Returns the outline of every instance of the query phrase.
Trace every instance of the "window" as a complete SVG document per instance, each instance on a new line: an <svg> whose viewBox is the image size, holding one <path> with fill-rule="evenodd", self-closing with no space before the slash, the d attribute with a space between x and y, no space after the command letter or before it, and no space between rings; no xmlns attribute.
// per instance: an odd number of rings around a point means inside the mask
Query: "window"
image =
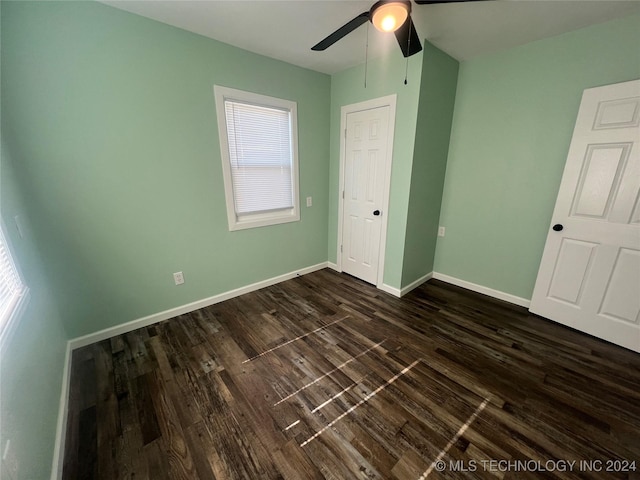
<svg viewBox="0 0 640 480"><path fill-rule="evenodd" d="M21 300L25 298L27 290L21 280L10 253L7 241L2 228L0 228L0 337L3 341L9 332L14 315L21 303Z"/></svg>
<svg viewBox="0 0 640 480"><path fill-rule="evenodd" d="M234 230L298 221L300 217L299 213L296 103L289 101L228 88L215 85L214 89L218 122L229 229Z"/></svg>

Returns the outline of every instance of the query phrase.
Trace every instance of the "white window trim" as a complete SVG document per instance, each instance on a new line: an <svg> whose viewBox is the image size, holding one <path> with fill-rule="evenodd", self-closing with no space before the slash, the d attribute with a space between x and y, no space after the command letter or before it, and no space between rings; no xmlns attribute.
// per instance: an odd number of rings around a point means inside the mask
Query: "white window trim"
<svg viewBox="0 0 640 480"><path fill-rule="evenodd" d="M11 300L0 312L0 350L4 350L5 346L12 337L18 325L28 301L30 294L29 290L24 281L20 270L13 259L12 249L7 236L4 222L0 222L0 232L1 240L5 246L10 264L21 283L21 291L11 299Z"/></svg>
<svg viewBox="0 0 640 480"><path fill-rule="evenodd" d="M300 220L299 192L298 140L297 106L296 102L234 89L217 85L214 85L214 91L222 164L228 222L230 231L287 223ZM289 110L291 115L292 172L293 207L290 209L239 216L236 214L235 207L226 120L224 100L233 100L250 103L267 107L275 107Z"/></svg>

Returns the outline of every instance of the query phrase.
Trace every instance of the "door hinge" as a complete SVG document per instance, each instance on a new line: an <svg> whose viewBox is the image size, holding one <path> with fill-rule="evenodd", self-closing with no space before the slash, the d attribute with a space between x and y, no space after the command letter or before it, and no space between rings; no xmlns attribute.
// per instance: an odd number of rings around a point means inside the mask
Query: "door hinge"
<svg viewBox="0 0 640 480"><path fill-rule="evenodd" d="M346 140L347 137L347 129L344 129L344 136Z"/></svg>
<svg viewBox="0 0 640 480"><path fill-rule="evenodd" d="M343 251L343 247L344 246L340 245L340 250L341 254Z"/></svg>
<svg viewBox="0 0 640 480"><path fill-rule="evenodd" d="M345 192L343 189L342 194L342 199L346 198L345 197Z"/></svg>

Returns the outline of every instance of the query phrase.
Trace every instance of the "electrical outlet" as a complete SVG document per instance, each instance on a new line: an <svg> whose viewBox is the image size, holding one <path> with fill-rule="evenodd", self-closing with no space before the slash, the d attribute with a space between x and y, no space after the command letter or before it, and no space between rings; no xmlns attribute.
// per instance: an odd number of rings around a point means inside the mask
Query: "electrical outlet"
<svg viewBox="0 0 640 480"><path fill-rule="evenodd" d="M308 197L306 197L306 205L307 207L311 207L312 205L312 197L310 196Z"/></svg>
<svg viewBox="0 0 640 480"><path fill-rule="evenodd" d="M445 227L443 226L439 226L438 231L438 236L440 237L444 237L445 235Z"/></svg>
<svg viewBox="0 0 640 480"><path fill-rule="evenodd" d="M180 271L173 274L175 285L181 285L185 283L183 272Z"/></svg>

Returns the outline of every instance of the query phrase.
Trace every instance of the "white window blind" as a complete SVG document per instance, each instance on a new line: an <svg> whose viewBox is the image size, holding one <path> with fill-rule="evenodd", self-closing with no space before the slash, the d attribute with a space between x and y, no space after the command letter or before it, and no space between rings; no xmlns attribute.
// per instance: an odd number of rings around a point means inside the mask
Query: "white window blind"
<svg viewBox="0 0 640 480"><path fill-rule="evenodd" d="M214 89L228 222L230 231L300 221L299 194L297 126L297 104L293 101L215 85Z"/></svg>
<svg viewBox="0 0 640 480"><path fill-rule="evenodd" d="M287 109L268 107L231 100L224 100L231 174L235 211L238 217L264 212L292 209L294 205L293 170L293 158L291 132L291 112Z"/></svg>
<svg viewBox="0 0 640 480"><path fill-rule="evenodd" d="M3 331L12 314L17 306L21 297L26 290L19 276L16 268L12 260L4 234L0 228L0 332Z"/></svg>

